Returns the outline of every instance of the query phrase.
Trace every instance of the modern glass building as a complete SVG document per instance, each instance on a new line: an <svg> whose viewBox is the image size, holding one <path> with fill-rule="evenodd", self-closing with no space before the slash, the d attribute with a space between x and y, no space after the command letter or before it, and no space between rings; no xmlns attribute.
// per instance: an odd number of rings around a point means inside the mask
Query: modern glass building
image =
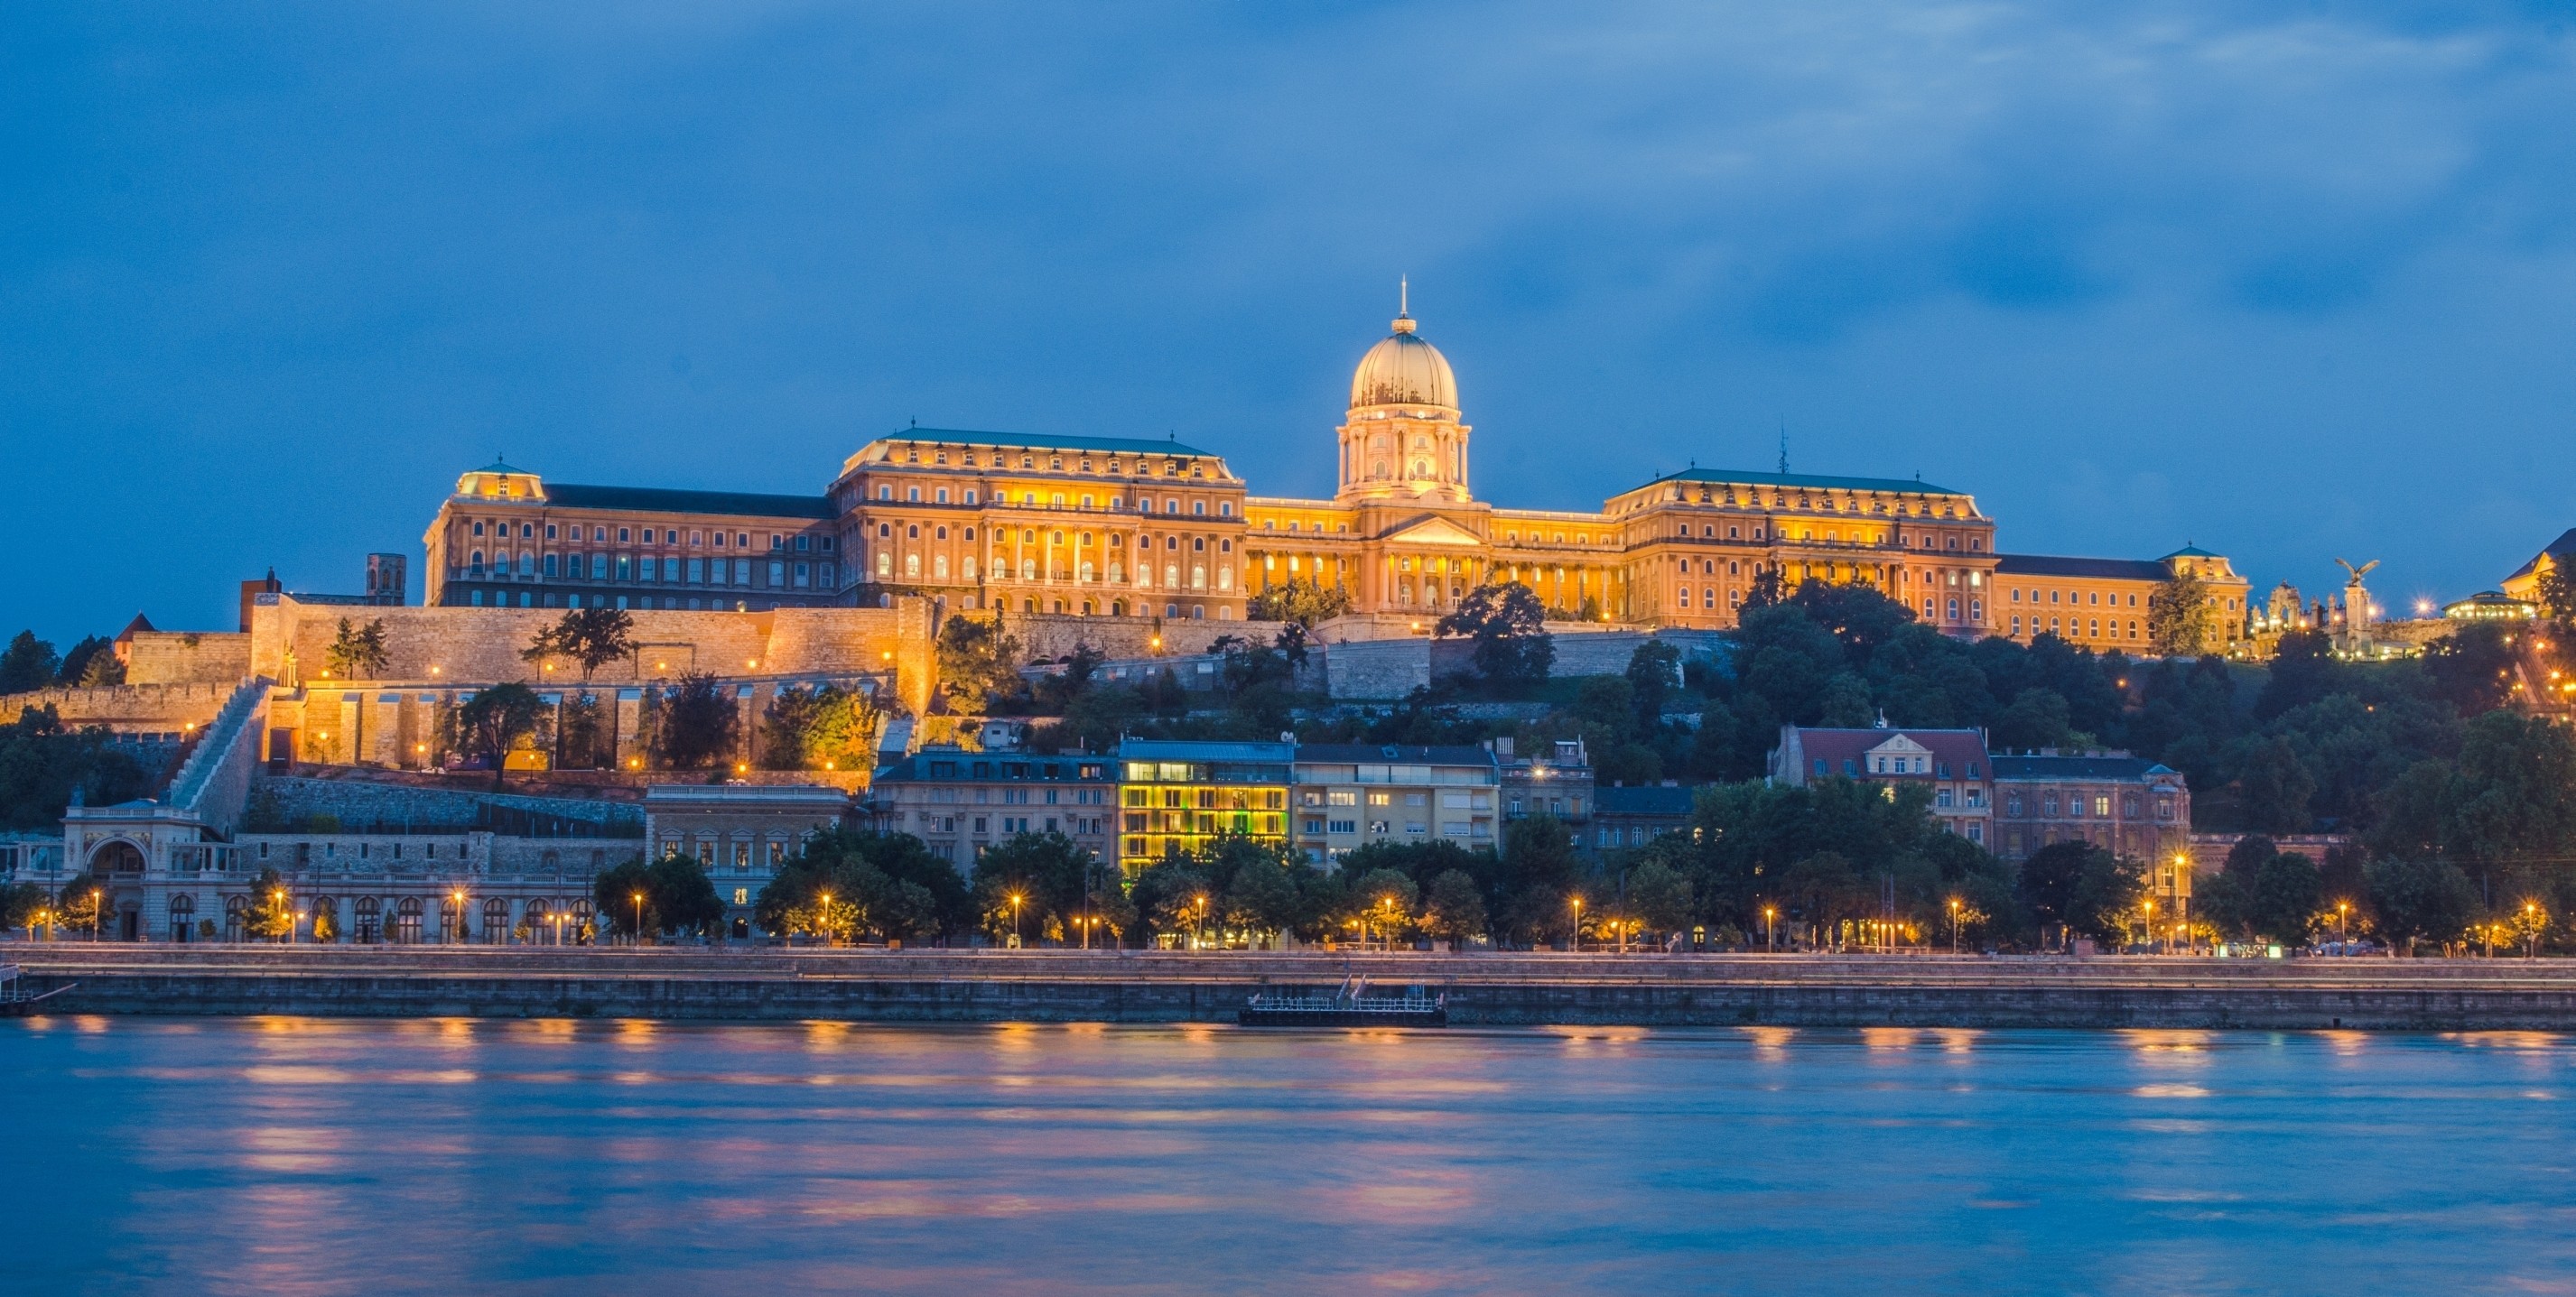
<svg viewBox="0 0 2576 1297"><path fill-rule="evenodd" d="M1291 743L1128 740L1118 748L1121 815L1119 862L1129 877L1160 859L1193 853L1225 834L1242 835L1283 846L1287 838L1289 791L1295 748Z"/></svg>

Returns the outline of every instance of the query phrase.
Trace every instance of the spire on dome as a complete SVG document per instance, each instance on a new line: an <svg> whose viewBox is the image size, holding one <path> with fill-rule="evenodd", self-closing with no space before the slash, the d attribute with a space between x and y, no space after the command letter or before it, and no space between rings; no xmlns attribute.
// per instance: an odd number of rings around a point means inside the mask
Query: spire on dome
<svg viewBox="0 0 2576 1297"><path fill-rule="evenodd" d="M1399 313L1392 325L1393 331L1400 334L1408 334L1415 331L1415 323L1409 315L1409 277L1399 276Z"/></svg>

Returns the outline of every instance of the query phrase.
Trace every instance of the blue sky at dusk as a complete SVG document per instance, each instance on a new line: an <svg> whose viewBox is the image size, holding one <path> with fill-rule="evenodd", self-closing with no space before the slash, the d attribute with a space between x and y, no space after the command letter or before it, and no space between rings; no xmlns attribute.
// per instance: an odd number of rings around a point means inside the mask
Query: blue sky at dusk
<svg viewBox="0 0 2576 1297"><path fill-rule="evenodd" d="M1572 510L1684 465L1769 468L1783 424L1799 471L1924 479L1976 494L2011 551L2152 558L2190 541L2231 555L2255 584L2335 585L2334 557L2385 559L2373 585L2389 606L2487 588L2576 518L2576 5L928 5L9 6L0 16L0 422L16 556L3 621L67 642L145 610L164 628L231 629L233 583L274 565L292 589L354 590L367 550L411 553L455 474L494 457L567 481L818 493L859 444L917 418L922 425L1179 438L1224 454L1259 494L1325 494L1350 371L1412 277L1414 314L1457 367L1483 499Z"/></svg>

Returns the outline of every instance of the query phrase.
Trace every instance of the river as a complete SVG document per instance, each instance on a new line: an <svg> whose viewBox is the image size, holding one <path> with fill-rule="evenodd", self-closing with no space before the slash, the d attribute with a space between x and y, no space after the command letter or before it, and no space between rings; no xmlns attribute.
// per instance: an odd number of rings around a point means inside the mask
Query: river
<svg viewBox="0 0 2576 1297"><path fill-rule="evenodd" d="M725 1025L550 1021L54 1018L0 1023L1 1286L12 1292L1217 1292L2576 1292L2576 1038L2538 1035L1880 1030L1264 1032L1212 1027Z"/></svg>

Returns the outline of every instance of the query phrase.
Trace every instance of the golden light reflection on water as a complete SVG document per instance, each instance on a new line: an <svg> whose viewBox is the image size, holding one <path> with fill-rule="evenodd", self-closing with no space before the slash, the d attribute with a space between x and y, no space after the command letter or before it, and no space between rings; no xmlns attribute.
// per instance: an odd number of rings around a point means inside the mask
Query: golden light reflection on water
<svg viewBox="0 0 2576 1297"><path fill-rule="evenodd" d="M275 1292L568 1286L663 1292L798 1284L858 1254L872 1259L840 1288L885 1288L889 1265L930 1291L1051 1292L1071 1287L1261 1289L1653 1288L1681 1273L1732 1284L1748 1258L1780 1257L1785 1280L1830 1257L1853 1207L1942 1244L1895 1262L1921 1288L1964 1289L2020 1266L2085 1265L2190 1220L2444 1222L2440 1237L2508 1237L2533 1256L2575 1264L2576 1218L2525 1163L2481 1163L2476 1200L2415 1207L2452 1191L2439 1150L2492 1147L2494 1121L2545 1135L2571 1061L2560 1036L2449 1043L2340 1033L2040 1033L1898 1028L1254 1033L1227 1027L912 1028L812 1022L761 1026L444 1020L419 1023L193 1022L185 1032L124 1019L72 1041L69 1022L0 1025L0 1065L40 1047L49 1066L4 1074L105 1102L95 1213L158 1249L155 1221L192 1221L184 1267L220 1256L230 1280ZM2439 1143L2443 1123L2473 1109L2488 1123L2473 1140ZM2272 1226L2238 1261L2277 1265ZM2176 1274L2231 1273L2196 1254L2173 1258ZM2357 1047L2374 1070L2366 1083L2346 1071ZM1562 1284L1532 1280L1568 1259Z"/></svg>

